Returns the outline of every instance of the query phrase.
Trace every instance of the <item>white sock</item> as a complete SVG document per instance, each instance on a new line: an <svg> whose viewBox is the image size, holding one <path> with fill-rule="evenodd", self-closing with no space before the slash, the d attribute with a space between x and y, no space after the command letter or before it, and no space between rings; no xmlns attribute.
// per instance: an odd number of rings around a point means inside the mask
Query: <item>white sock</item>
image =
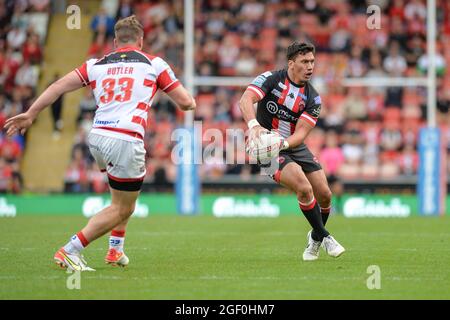
<svg viewBox="0 0 450 320"><path fill-rule="evenodd" d="M81 241L77 235L74 235L70 240L64 247L64 249L67 253L72 254L77 254L81 252L84 248L84 247Z"/></svg>
<svg viewBox="0 0 450 320"><path fill-rule="evenodd" d="M109 249L114 249L119 252L123 252L125 237L122 237L110 235L109 240Z"/></svg>

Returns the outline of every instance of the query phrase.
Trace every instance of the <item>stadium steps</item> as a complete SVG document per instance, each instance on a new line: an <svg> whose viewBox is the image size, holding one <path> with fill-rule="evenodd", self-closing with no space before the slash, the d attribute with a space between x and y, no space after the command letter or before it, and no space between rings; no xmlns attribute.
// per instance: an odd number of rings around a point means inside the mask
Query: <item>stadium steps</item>
<svg viewBox="0 0 450 320"><path fill-rule="evenodd" d="M63 190L65 172L69 163L76 130L76 120L79 110L79 102L84 94L82 89L65 95L63 106L62 117L64 124L60 138L54 140L50 106L43 110L28 133L27 144L22 165L22 171L24 179L25 190L32 192L58 192ZM80 0L71 2L71 4L78 4L81 10L81 29L69 30L66 26L67 14L54 14L50 17L47 39L44 51L44 60L41 70L41 75L37 93L42 93L57 72L61 77L83 63L86 59L86 54L92 39L92 35L89 27L91 19L100 6L100 1Z"/></svg>

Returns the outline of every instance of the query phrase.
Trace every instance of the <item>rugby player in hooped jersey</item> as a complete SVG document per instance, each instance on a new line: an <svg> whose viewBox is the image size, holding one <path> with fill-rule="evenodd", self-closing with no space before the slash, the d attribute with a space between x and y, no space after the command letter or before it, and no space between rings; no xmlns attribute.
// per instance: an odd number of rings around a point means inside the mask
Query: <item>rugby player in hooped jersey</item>
<svg viewBox="0 0 450 320"><path fill-rule="evenodd" d="M312 228L307 235L307 246L303 253L303 260L308 261L317 260L321 245L330 256L339 257L345 250L330 234L325 228L331 207L331 192L324 172L318 161L304 144L304 140L315 126L321 110L321 98L310 82L314 67L315 57L315 47L310 44L294 42L287 49L288 68L277 71L267 71L255 78L253 82L248 86L239 103L243 116L249 127L249 139L257 139L262 132L274 130L284 137L277 161L279 165L278 170L271 176L275 181L296 193L300 208L307 219ZM257 104L256 115L253 104Z"/></svg>
<svg viewBox="0 0 450 320"><path fill-rule="evenodd" d="M97 105L93 126L88 138L89 148L101 170L107 174L111 193L111 204L92 217L84 228L73 236L68 243L55 252L54 261L61 267L79 271L92 271L81 254L82 250L90 243L105 234L111 232L108 252L104 261L110 264L124 266L130 262L123 250L126 226L129 218L134 211L136 202L146 173L145 162L145 152L143 139L146 127L148 110L158 89L162 90L184 111L195 109L196 104L193 98L180 83L167 63L161 58L142 52L143 38L143 27L133 15L117 22L115 26L115 51L99 59L91 59L57 81L41 94L27 112L8 119L5 125L8 136L19 132L23 135L42 110L63 94L89 85L93 91Z"/></svg>

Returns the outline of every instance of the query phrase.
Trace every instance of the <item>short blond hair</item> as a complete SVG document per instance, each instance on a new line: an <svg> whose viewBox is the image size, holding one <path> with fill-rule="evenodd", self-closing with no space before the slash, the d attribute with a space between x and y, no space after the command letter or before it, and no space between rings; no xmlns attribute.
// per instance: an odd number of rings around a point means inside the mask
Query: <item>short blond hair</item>
<svg viewBox="0 0 450 320"><path fill-rule="evenodd" d="M114 28L115 32L115 37L119 43L130 43L137 42L141 36L142 38L144 33L143 31L143 27L141 23L137 20L135 15L130 16L120 20L116 23Z"/></svg>

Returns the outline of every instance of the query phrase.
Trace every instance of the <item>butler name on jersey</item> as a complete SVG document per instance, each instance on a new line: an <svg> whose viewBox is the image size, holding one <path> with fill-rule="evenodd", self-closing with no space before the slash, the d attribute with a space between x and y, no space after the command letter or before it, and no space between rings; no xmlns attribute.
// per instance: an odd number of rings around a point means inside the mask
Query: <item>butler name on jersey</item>
<svg viewBox="0 0 450 320"><path fill-rule="evenodd" d="M275 71L268 71L256 77L251 84L247 88L259 96L261 100L258 103L256 114L256 118L260 125L266 129L278 131L285 139L293 134L297 123L300 118L304 120L313 127L315 126L321 110L321 99L318 93L312 85L307 81L303 87L301 87L290 80L287 73L287 69Z"/></svg>

